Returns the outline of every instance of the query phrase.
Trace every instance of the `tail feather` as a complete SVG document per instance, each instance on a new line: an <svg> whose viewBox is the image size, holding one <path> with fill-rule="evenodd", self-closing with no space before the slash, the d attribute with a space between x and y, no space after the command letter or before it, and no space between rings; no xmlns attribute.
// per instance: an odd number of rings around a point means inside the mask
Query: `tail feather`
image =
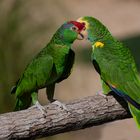
<svg viewBox="0 0 140 140"><path fill-rule="evenodd" d="M15 111L19 111L20 109L20 100L18 99L16 99L16 104L14 110Z"/></svg>
<svg viewBox="0 0 140 140"><path fill-rule="evenodd" d="M140 110L136 108L132 105L129 103L128 104L129 108L132 115L136 123L138 128L140 129Z"/></svg>
<svg viewBox="0 0 140 140"><path fill-rule="evenodd" d="M30 98L24 98L26 99L22 98L17 98L16 100L16 104L14 110L15 111L23 110L28 108L28 106L29 108L32 102L32 99Z"/></svg>

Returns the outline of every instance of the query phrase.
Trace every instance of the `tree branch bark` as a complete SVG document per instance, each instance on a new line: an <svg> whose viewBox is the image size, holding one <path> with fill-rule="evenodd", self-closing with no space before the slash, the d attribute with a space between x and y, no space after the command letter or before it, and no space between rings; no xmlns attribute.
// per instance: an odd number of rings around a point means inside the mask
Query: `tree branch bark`
<svg viewBox="0 0 140 140"><path fill-rule="evenodd" d="M39 137L49 136L54 135L60 133L82 129L88 127L102 124L108 122L121 119L130 118L131 116L128 110L127 106L124 101L120 100L120 98L119 97L119 102L112 96L103 97L98 95L95 95L95 96L83 98L83 99L73 101L65 105L68 108L68 112L59 108L57 105L51 104L45 106L48 116L47 115L45 119L43 116L40 112L36 107L32 107L26 110L15 112L6 113L1 115L0 116L0 139L33 139Z"/></svg>

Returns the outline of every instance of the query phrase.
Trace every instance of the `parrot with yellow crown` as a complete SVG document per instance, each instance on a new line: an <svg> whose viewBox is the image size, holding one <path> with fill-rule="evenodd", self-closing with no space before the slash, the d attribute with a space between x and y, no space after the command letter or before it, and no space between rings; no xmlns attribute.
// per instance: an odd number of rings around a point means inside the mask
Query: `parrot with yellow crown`
<svg viewBox="0 0 140 140"><path fill-rule="evenodd" d="M114 38L106 27L106 26L101 23L100 21L95 18L87 16L78 19L77 21L82 23L85 24L85 30L84 30L80 33L89 40L92 44L92 52L91 56L92 62L96 70L100 75L100 77L102 82L103 94L107 94L111 91L112 91L121 97L128 103L129 109L139 129L140 127L140 79L138 71L133 57L129 49L122 44L121 42Z"/></svg>

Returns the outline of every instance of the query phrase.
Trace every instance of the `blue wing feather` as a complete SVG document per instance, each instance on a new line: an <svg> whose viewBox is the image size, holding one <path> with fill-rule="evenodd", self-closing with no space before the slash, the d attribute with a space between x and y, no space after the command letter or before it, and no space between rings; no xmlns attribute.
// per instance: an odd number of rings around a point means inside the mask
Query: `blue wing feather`
<svg viewBox="0 0 140 140"><path fill-rule="evenodd" d="M123 98L128 102L134 106L138 109L140 110L140 104L138 103L126 94L123 92L113 87L108 84L108 85L112 91L113 91L119 96Z"/></svg>

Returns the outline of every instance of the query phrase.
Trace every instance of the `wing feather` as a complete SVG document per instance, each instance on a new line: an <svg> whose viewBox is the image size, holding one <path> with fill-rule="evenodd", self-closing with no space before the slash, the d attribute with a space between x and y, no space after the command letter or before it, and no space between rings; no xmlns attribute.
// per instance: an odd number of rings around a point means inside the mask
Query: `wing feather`
<svg viewBox="0 0 140 140"><path fill-rule="evenodd" d="M43 56L45 55L40 55L38 56L34 59L32 61L26 68L22 76L17 85L16 95L19 96L20 96L24 93L33 91L38 89L39 88L46 86L47 81L48 81L52 71L53 63L53 58L49 55Z"/></svg>

